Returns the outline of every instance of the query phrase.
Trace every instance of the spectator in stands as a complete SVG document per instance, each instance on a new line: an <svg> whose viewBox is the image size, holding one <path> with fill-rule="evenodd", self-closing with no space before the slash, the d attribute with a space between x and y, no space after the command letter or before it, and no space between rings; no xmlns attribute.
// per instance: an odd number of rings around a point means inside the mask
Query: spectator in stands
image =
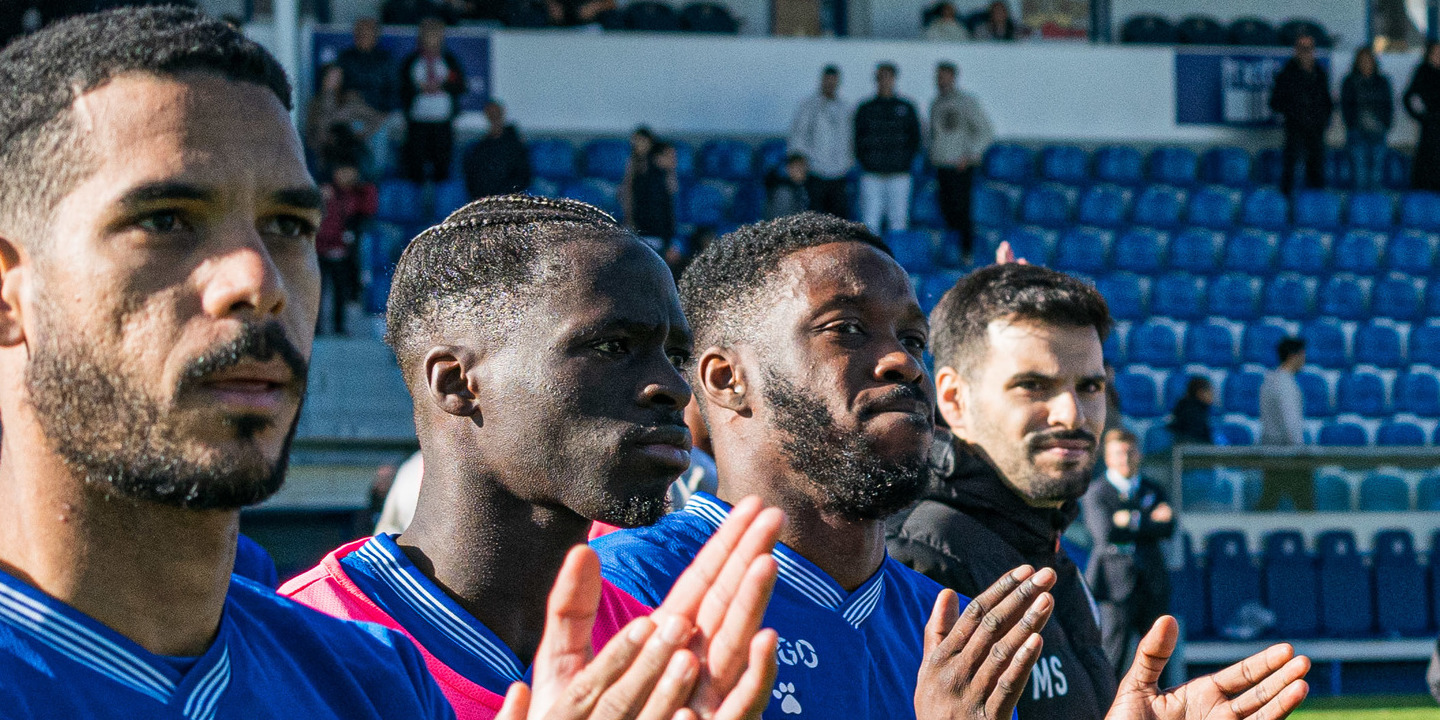
<svg viewBox="0 0 1440 720"><path fill-rule="evenodd" d="M631 211L626 217L627 224L638 236L658 252L663 252L673 239L676 231L675 202L679 189L677 168L678 158L675 148L667 142L656 141L651 145L646 163L631 177L628 195L630 199Z"/></svg>
<svg viewBox="0 0 1440 720"><path fill-rule="evenodd" d="M1427 43L1423 61L1417 67L1403 96L1404 108L1420 125L1420 134L1412 167L1412 185L1414 189L1440 192L1440 43Z"/></svg>
<svg viewBox="0 0 1440 720"><path fill-rule="evenodd" d="M1008 4L1002 0L995 0L989 5L985 19L974 29L973 35L975 39L980 40L1011 41L1016 40L1021 33L1011 15Z"/></svg>
<svg viewBox="0 0 1440 720"><path fill-rule="evenodd" d="M332 305L332 331L338 335L346 335L346 308L349 302L358 299L360 291L359 265L357 258L358 240L366 223L378 211L378 193L375 185L362 180L357 166L352 163L341 163L334 167L329 181L321 187L325 202L325 213L316 233L315 242L321 271L322 285L329 288ZM322 319L317 317L317 333Z"/></svg>
<svg viewBox="0 0 1440 720"><path fill-rule="evenodd" d="M1296 446L1305 444L1303 421L1303 395L1295 376L1304 366L1306 357L1303 340L1289 336L1277 344L1278 367L1266 373L1260 388L1260 444L1266 445ZM1296 510L1314 510L1314 496L1311 472L1307 470L1276 469L1266 471L1261 495L1256 508L1263 511L1280 509L1281 501L1288 495Z"/></svg>
<svg viewBox="0 0 1440 720"><path fill-rule="evenodd" d="M430 17L422 21L418 33L418 49L401 61L399 78L401 102L407 123L407 134L402 161L405 176L418 184L428 181L443 182L449 178L453 152L454 136L453 121L460 111L460 99L466 88L466 79L458 58L445 47L444 25L438 18Z"/></svg>
<svg viewBox="0 0 1440 720"><path fill-rule="evenodd" d="M527 148L516 127L506 122L505 108L500 102L492 99L485 105L484 113L488 122L488 132L467 149L462 159L462 170L471 199L521 192L529 187L531 180L531 170Z"/></svg>
<svg viewBox="0 0 1440 720"><path fill-rule="evenodd" d="M921 144L921 132L918 114L913 104L895 94L898 71L894 64L886 62L878 64L875 74L877 95L859 106L855 113L854 126L855 155L863 171L860 181L860 197L863 223L874 233L879 234L887 227L891 231L908 229L909 210L912 188L912 164Z"/></svg>
<svg viewBox="0 0 1440 720"><path fill-rule="evenodd" d="M376 162L375 147L377 135L383 148L384 143L383 128L386 122L386 116L368 104L358 90L349 85L345 71L337 64L330 64L321 71L321 87L311 101L307 112L306 129L306 142L312 152L316 154L323 175L328 175L331 169L340 164L352 164L365 169L368 177L377 176L384 162Z"/></svg>
<svg viewBox="0 0 1440 720"><path fill-rule="evenodd" d="M971 217L971 201L974 175L982 157L993 140L993 125L977 97L956 87L960 70L951 62L940 62L936 70L937 95L930 108L929 125L929 158L937 173L938 188L937 197L939 208L948 227L959 234L963 261L968 265L972 261L974 232Z"/></svg>
<svg viewBox="0 0 1440 720"><path fill-rule="evenodd" d="M1355 187L1360 190L1374 190L1380 187L1383 174L1385 154L1388 148L1386 140L1393 120L1393 92L1389 78L1379 71L1374 50L1369 46L1361 46L1355 53L1352 68L1343 81L1341 91L1341 110L1347 131L1347 148L1351 156L1355 175Z"/></svg>
<svg viewBox="0 0 1440 720"><path fill-rule="evenodd" d="M809 210L811 203L808 187L810 178L806 157L799 153L791 153L786 159L784 167L771 172L765 181L767 194L764 216L767 220L800 213Z"/></svg>
<svg viewBox="0 0 1440 720"><path fill-rule="evenodd" d="M423 24L426 18L435 18L452 25L474 10L472 3L467 0L387 0L382 6L381 15L384 24L409 25Z"/></svg>
<svg viewBox="0 0 1440 720"><path fill-rule="evenodd" d="M637 177L648 170L650 166L650 153L657 139L647 126L639 126L632 133L629 139L631 152L627 160L623 177L617 189L617 198L622 214L622 219L629 228L633 230L634 198L634 188Z"/></svg>
<svg viewBox="0 0 1440 720"><path fill-rule="evenodd" d="M823 69L818 93L804 101L797 110L791 126L787 146L789 152L805 155L812 176L811 209L844 218L850 217L847 177L854 164L853 131L853 109L839 94L841 76L838 67L831 65Z"/></svg>
<svg viewBox="0 0 1440 720"><path fill-rule="evenodd" d="M1305 186L1320 189L1324 184L1324 132L1330 121L1333 105L1327 72L1316 60L1316 42L1314 37L1302 34L1295 41L1293 55L1274 77L1269 108L1284 119L1284 141L1282 156L1281 191L1288 194L1294 189L1295 164L1303 160L1305 167Z"/></svg>
<svg viewBox="0 0 1440 720"><path fill-rule="evenodd" d="M389 51L379 45L379 25L373 17L363 17L355 21L353 28L353 45L341 51L334 62L344 70L347 86L359 92L369 106L381 112L389 112L395 109L397 94L397 76L394 61Z"/></svg>
<svg viewBox="0 0 1440 720"><path fill-rule="evenodd" d="M1174 534L1176 523L1174 512L1161 485L1141 475L1139 439L1126 429L1113 429L1104 433L1105 474L1093 481L1081 501L1083 521L1094 543L1084 577L1097 603L1104 652L1114 668L1124 668L1140 637L1168 610L1170 597L1169 577L1160 543Z"/></svg>
<svg viewBox="0 0 1440 720"><path fill-rule="evenodd" d="M1176 443L1212 444L1211 414L1214 401L1214 389L1209 379L1203 376L1196 375L1189 378L1184 396L1178 400L1172 411L1172 418L1169 428Z"/></svg>
<svg viewBox="0 0 1440 720"><path fill-rule="evenodd" d="M546 0L545 5L552 24L556 26L565 27L584 25L596 22L603 13L617 10L617 4L615 0Z"/></svg>
<svg viewBox="0 0 1440 720"><path fill-rule="evenodd" d="M957 12L954 4L947 0L939 3L931 10L929 19L924 28L923 38L930 41L957 42L967 41L971 39L970 33L963 23L958 19Z"/></svg>

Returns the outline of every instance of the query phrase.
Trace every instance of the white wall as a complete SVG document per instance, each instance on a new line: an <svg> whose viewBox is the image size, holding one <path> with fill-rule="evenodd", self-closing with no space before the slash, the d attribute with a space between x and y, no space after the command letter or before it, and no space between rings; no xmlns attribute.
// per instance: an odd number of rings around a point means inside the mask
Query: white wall
<svg viewBox="0 0 1440 720"><path fill-rule="evenodd" d="M1364 41L1366 17L1366 0L1244 0L1112 0L1112 13L1116 39L1124 20L1136 14L1158 14L1176 22L1188 15L1195 14L1207 15L1226 23L1243 16L1254 16L1262 18L1278 26L1283 21L1299 17L1313 19L1326 27L1329 33L1338 36L1340 44L1353 46Z"/></svg>

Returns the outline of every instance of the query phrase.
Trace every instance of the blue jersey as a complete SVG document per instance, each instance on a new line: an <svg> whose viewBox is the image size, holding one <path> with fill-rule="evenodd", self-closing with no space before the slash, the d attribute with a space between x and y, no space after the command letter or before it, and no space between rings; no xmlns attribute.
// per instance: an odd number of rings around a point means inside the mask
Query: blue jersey
<svg viewBox="0 0 1440 720"><path fill-rule="evenodd" d="M216 639L198 659L157 656L99 622L5 572L0 572L0 717L45 719L102 718L162 718L166 720L223 720L232 718L447 719L455 717L414 646L404 636L377 626L338 620L276 595L272 590L233 575Z"/></svg>
<svg viewBox="0 0 1440 720"><path fill-rule="evenodd" d="M914 694L923 651L923 631L941 586L886 556L878 572L853 592L847 592L823 571L782 543L774 550L780 574L763 623L779 632L779 674L764 718L768 720L802 720L806 718L843 718L847 720L894 720L914 717ZM727 516L731 506L706 493L696 493L682 512L672 513L653 526L615 532L593 541L607 579L647 605L659 606L679 576Z"/></svg>

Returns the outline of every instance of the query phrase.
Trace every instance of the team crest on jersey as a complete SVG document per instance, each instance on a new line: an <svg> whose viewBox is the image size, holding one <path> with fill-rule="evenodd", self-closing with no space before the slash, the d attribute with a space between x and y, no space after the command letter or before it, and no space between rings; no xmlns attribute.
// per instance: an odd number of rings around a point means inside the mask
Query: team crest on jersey
<svg viewBox="0 0 1440 720"><path fill-rule="evenodd" d="M801 706L795 694L796 691L794 683L787 683L781 682L772 692L773 697L780 701L780 709L786 714L801 714L802 710Z"/></svg>

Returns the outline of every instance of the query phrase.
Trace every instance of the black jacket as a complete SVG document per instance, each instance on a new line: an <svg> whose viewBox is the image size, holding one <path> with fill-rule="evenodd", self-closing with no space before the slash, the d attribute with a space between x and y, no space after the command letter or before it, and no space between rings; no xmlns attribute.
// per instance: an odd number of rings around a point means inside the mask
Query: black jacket
<svg viewBox="0 0 1440 720"><path fill-rule="evenodd" d="M1102 475L1094 480L1081 502L1083 520L1095 544L1084 576L1096 600L1120 603L1136 602L1148 610L1147 624L1167 610L1169 597L1169 578L1160 542L1174 534L1175 518L1163 523L1151 519L1150 511L1160 504L1168 502L1165 492L1158 484L1142 477L1139 489L1127 500L1121 498L1117 489ZM1114 514L1121 509L1132 512L1132 523L1124 528L1114 526Z"/></svg>
<svg viewBox="0 0 1440 720"><path fill-rule="evenodd" d="M1213 444L1213 438L1210 420L1211 407L1193 397L1186 396L1178 400L1173 410L1173 418L1169 426L1176 443Z"/></svg>
<svg viewBox="0 0 1440 720"><path fill-rule="evenodd" d="M1415 71L1403 97L1403 103L1407 113L1424 126L1440 124L1440 71L1423 61Z"/></svg>
<svg viewBox="0 0 1440 720"><path fill-rule="evenodd" d="M1282 68L1274 77L1269 106L1272 111L1283 116L1286 130L1292 132L1321 133L1328 126L1333 109L1333 103L1327 73L1317 62L1312 71L1305 71L1293 57Z"/></svg>
<svg viewBox="0 0 1440 720"><path fill-rule="evenodd" d="M939 430L932 451L932 481L924 499L887 522L888 549L892 557L967 597L975 597L1019 564L1053 568L1058 576L1053 615L1042 632L1043 652L1018 703L1019 720L1085 720L1103 718L1116 693L1114 673L1103 652L1093 604L1077 567L1059 546L1059 537L1079 513L1075 502L1053 510L1031 508L1005 486L994 467L961 447L948 433Z"/></svg>
<svg viewBox="0 0 1440 720"><path fill-rule="evenodd" d="M467 88L463 67L457 57L448 50L442 50L441 61L446 69L446 76L442 83L442 90L451 96L451 120L461 112L460 101ZM404 58L398 68L399 90L402 110L408 119L415 99L419 93L419 88L414 79L412 70L420 55L419 51L411 53Z"/></svg>
<svg viewBox="0 0 1440 720"><path fill-rule="evenodd" d="M921 131L917 112L913 104L900 97L886 98L875 97L860 105L854 116L854 148L858 163L865 172L887 174L911 172L913 159L921 146Z"/></svg>
<svg viewBox="0 0 1440 720"><path fill-rule="evenodd" d="M471 198L477 198L521 192L528 188L531 181L531 169L526 146L513 125L507 125L498 137L484 136L472 144L466 151L462 161L462 169L467 189Z"/></svg>
<svg viewBox="0 0 1440 720"><path fill-rule="evenodd" d="M1347 131L1362 133L1369 137L1383 140L1393 121L1393 91L1388 77L1378 72L1368 77L1353 70L1343 81L1341 91L1341 110Z"/></svg>
<svg viewBox="0 0 1440 720"><path fill-rule="evenodd" d="M343 70L345 85L358 91L370 107L381 112L388 112L395 109L397 77L393 59L386 49L378 47L369 52L363 52L353 46L339 52L336 62Z"/></svg>

